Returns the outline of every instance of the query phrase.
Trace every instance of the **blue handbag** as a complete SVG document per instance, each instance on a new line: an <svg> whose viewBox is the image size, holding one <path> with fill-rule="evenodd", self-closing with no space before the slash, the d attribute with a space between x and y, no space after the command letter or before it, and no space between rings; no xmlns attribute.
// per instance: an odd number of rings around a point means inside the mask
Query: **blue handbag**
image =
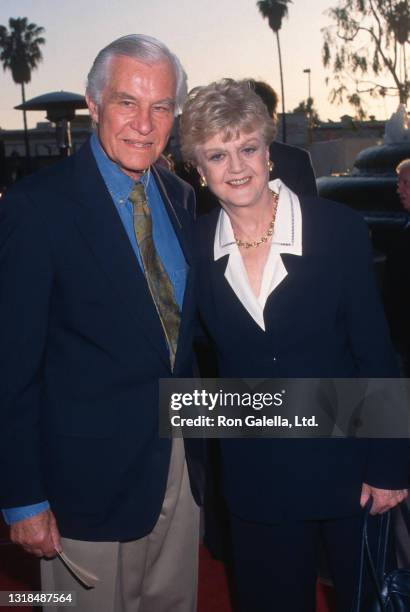
<svg viewBox="0 0 410 612"><path fill-rule="evenodd" d="M351 612L410 612L410 569L396 569L386 574L386 561L391 519L391 512L384 513L381 517L376 561L371 552L368 537L368 521L372 500L370 499L364 511L359 577L356 601ZM368 568L372 585L371 597L363 597L365 567ZM410 519L409 512L405 504L401 504L400 509L410 534Z"/></svg>

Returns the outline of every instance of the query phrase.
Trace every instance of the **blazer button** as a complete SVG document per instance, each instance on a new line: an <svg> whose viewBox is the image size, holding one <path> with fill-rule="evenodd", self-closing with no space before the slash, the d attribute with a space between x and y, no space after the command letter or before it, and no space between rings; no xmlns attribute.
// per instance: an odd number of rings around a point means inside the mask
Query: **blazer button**
<svg viewBox="0 0 410 612"><path fill-rule="evenodd" d="M277 358L275 355L273 358L274 363L275 362L277 362Z"/></svg>

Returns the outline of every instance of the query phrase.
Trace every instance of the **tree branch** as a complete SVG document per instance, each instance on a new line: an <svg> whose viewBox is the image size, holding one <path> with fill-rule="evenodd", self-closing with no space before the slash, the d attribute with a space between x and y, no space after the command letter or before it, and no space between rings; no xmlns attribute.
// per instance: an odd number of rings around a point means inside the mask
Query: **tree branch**
<svg viewBox="0 0 410 612"><path fill-rule="evenodd" d="M373 86L373 88L377 87L385 90L391 89L396 91L397 88L393 86L391 86L383 85L383 84L372 81L366 80L361 80L356 82L358 87L360 82L360 84L368 84Z"/></svg>
<svg viewBox="0 0 410 612"><path fill-rule="evenodd" d="M401 3L396 0L369 0L365 2L355 2L351 0L340 0L338 6L326 12L334 21L333 25L323 29L328 49L327 61L323 60L325 66L332 66L334 83L342 84L344 79L348 77L346 67L350 69L355 78L349 87L353 91L365 93L388 95L396 89L399 93L401 101L405 102L410 94L410 85L407 80L407 67L405 51L407 42L403 43L403 61L401 57L401 49L399 45L396 24L401 16ZM393 85L385 86L375 80L376 77L385 79ZM406 74L404 80L401 73L402 68ZM337 91L339 96L343 93L340 87ZM360 80L359 76L363 77L371 76ZM332 58L333 64L329 64Z"/></svg>
<svg viewBox="0 0 410 612"><path fill-rule="evenodd" d="M385 90L384 96L389 97L397 97L397 92L396 88L387 88L383 87L384 91ZM357 93L362 94L370 94L376 89L378 88L374 87L373 88L363 89L356 88ZM394 92L390 93L389 93L388 89L394 89Z"/></svg>
<svg viewBox="0 0 410 612"><path fill-rule="evenodd" d="M396 73L397 61L398 52L397 54L398 49L397 46L398 44L396 39L394 42L394 57L392 65L392 67Z"/></svg>
<svg viewBox="0 0 410 612"><path fill-rule="evenodd" d="M381 46L381 41L379 40L371 29L361 26L359 29L368 33L373 39L377 49L381 56L383 60L385 66L391 74L394 80L399 91L401 88L401 84L391 61L386 56Z"/></svg>
<svg viewBox="0 0 410 612"><path fill-rule="evenodd" d="M369 0L370 8L378 25L379 33L379 37L378 35L379 40L381 40L383 33L383 28L382 30L380 19L378 14L375 8L374 8L372 0Z"/></svg>

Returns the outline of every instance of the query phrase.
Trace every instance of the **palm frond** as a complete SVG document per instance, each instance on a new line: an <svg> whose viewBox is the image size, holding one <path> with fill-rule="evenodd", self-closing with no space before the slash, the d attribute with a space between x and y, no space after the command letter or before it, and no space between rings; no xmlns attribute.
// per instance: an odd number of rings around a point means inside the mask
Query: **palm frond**
<svg viewBox="0 0 410 612"><path fill-rule="evenodd" d="M40 46L45 44L45 38L41 36L44 32L44 28L33 23L29 23L27 18L9 18L9 30L4 26L0 25L0 60L5 70L10 70L14 81L19 84L31 82L31 71L36 68L38 64L43 58Z"/></svg>
<svg viewBox="0 0 410 612"><path fill-rule="evenodd" d="M288 6L293 0L258 0L257 6L263 18L267 19L269 23L269 27L274 31L272 32L278 32L281 28L282 22L284 17L288 16Z"/></svg>

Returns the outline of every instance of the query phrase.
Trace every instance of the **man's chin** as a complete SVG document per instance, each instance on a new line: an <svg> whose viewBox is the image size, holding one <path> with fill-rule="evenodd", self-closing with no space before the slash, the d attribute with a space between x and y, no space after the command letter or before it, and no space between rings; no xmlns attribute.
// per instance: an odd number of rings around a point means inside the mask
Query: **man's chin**
<svg viewBox="0 0 410 612"><path fill-rule="evenodd" d="M406 212L410 212L410 199L407 199L400 197L400 202L402 207Z"/></svg>
<svg viewBox="0 0 410 612"><path fill-rule="evenodd" d="M148 169L155 161L155 159L150 158L143 160L138 160L138 163L129 163L122 165L120 165L120 169L126 174L137 181Z"/></svg>

